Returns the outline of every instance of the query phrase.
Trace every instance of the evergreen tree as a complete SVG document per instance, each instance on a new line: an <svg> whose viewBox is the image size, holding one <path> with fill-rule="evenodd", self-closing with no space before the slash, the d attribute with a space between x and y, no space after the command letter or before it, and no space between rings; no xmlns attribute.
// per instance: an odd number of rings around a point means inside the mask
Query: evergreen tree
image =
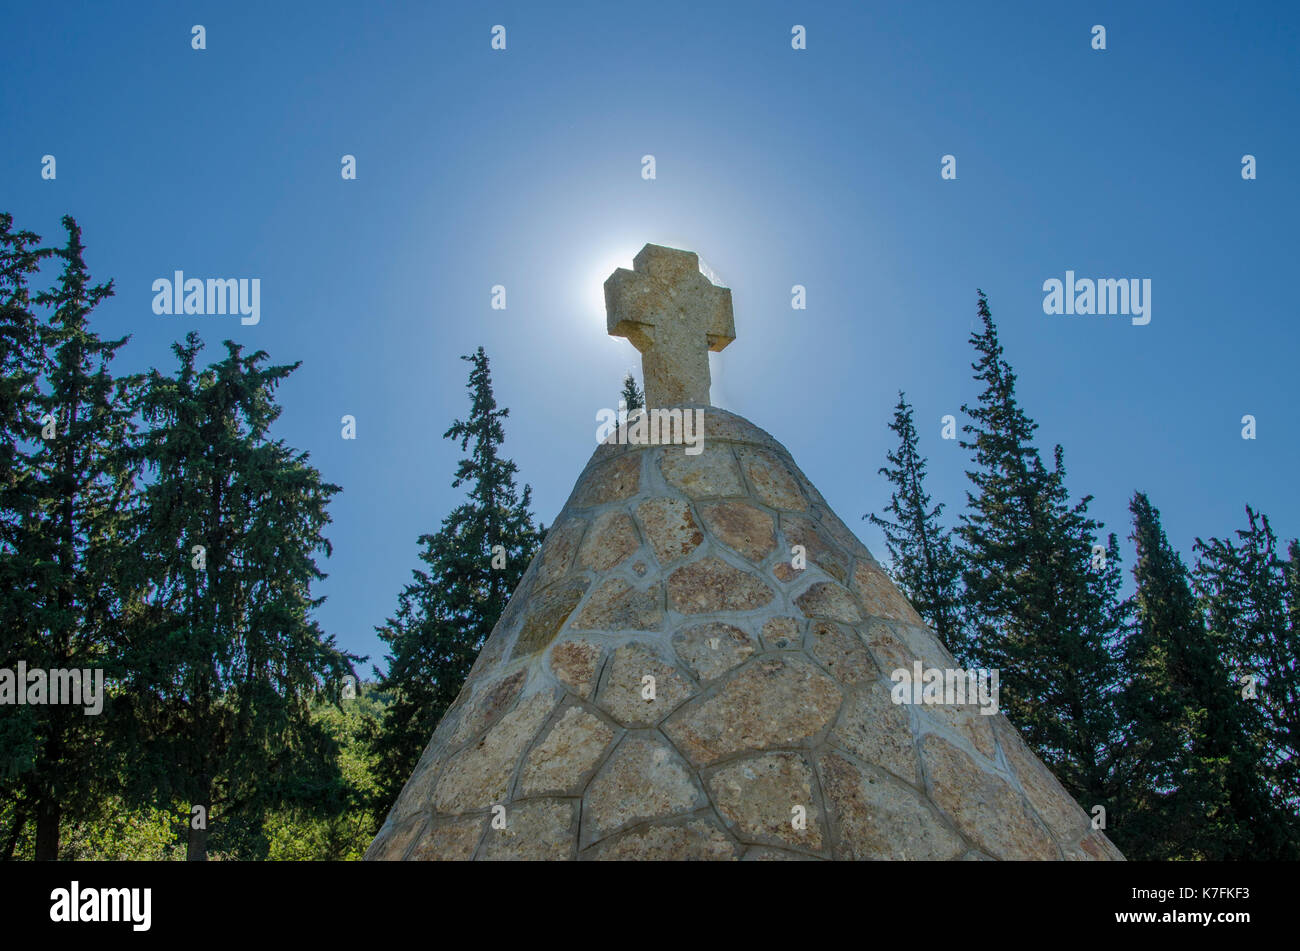
<svg viewBox="0 0 1300 951"><path fill-rule="evenodd" d="M644 408L644 393L638 386L634 377L630 371L625 374L622 392L620 398L626 405L626 409L630 412L635 409Z"/></svg>
<svg viewBox="0 0 1300 951"><path fill-rule="evenodd" d="M80 229L71 217L63 217L67 243L54 254L63 264L56 286L33 299L50 314L40 326L41 385L34 402L41 438L30 458L33 508L25 518L15 558L25 571L19 596L27 610L23 653L29 669L104 668L105 691L121 672L119 643L123 606L118 582L132 555L124 529L135 477L128 450L131 437L130 380L115 380L109 365L126 338L106 342L90 329L88 319L94 308L113 293L111 284L93 284L86 267ZM101 716L85 716L82 706L49 704L26 708L35 739L23 778L23 800L36 819L35 858L54 859L59 855L61 822L86 814L101 791L95 788L108 763L101 724L108 715L109 697Z"/></svg>
<svg viewBox="0 0 1300 951"><path fill-rule="evenodd" d="M976 406L962 406L972 421L963 428L969 439L961 444L973 452L976 469L966 472L974 487L959 529L971 653L977 665L1001 670L1001 707L1042 759L1083 806L1104 805L1112 812L1113 772L1118 736L1116 701L1119 674L1117 654L1125 610L1118 597L1120 579L1118 546L1113 533L1104 549L1096 541L1101 525L1086 514L1090 496L1070 505L1061 446L1055 448L1053 468L1046 468L1031 440L1036 426L1020 407L1015 394L1015 375L1005 358L983 291L977 303L982 325L970 338L980 358L971 366L984 386Z"/></svg>
<svg viewBox="0 0 1300 951"><path fill-rule="evenodd" d="M873 514L863 516L883 530L894 579L911 603L960 662L965 663L966 647L959 621L957 596L960 568L953 549L950 533L941 525L942 504L932 505L924 486L927 461L918 452L918 436L913 419L913 411L901 390L890 429L898 436L899 447L886 453L889 466L878 469L893 487L884 517Z"/></svg>
<svg viewBox="0 0 1300 951"><path fill-rule="evenodd" d="M32 527L37 496L30 456L40 436L35 407L44 356L28 278L50 252L38 246L40 237L28 231L14 231L12 215L0 213L0 668L12 670L32 653L37 630L31 624L32 566L21 556L29 547L22 535ZM36 712L25 707L8 707L0 721L0 843L0 860L13 857L30 818L30 803L24 800L25 783L19 779L32 768L38 739Z"/></svg>
<svg viewBox="0 0 1300 951"><path fill-rule="evenodd" d="M310 585L324 577L314 558L331 550L322 532L329 519L326 505L340 487L324 482L308 457L269 437L269 427L281 413L273 393L298 365L265 367L265 352L244 355L241 346L226 340L227 358L200 371L195 362L203 344L192 332L174 348L180 365L174 378L152 371L140 407L150 425L141 454L153 477L138 512L138 559L148 587L135 621L131 655L131 722L139 725L139 756L133 764L133 796L186 804L187 859L206 859L210 827L219 831L218 848L247 856L263 854L267 846L261 823L268 808L323 797L338 781L335 744L310 714L310 700L324 689L336 696L356 657L338 650L311 615L322 599L312 599ZM196 807L206 822L188 822Z"/></svg>
<svg viewBox="0 0 1300 951"><path fill-rule="evenodd" d="M1130 505L1136 553L1133 574L1136 587L1131 633L1125 647L1128 681L1122 697L1126 724L1120 806L1111 835L1131 859L1224 859L1245 856L1251 840L1250 817L1235 810L1227 780L1250 763L1240 740L1242 729L1241 702L1191 586L1187 569L1166 538L1158 513L1144 493L1136 493Z"/></svg>
<svg viewBox="0 0 1300 951"><path fill-rule="evenodd" d="M1237 541L1212 538L1207 542L1197 538L1196 586L1237 696L1236 713L1228 722L1237 732L1231 739L1238 755L1229 760L1227 779L1233 817L1252 831L1251 841L1229 857L1294 859L1300 857L1300 799L1297 789L1297 741L1300 737L1300 691L1296 680L1300 649L1296 626L1295 541L1289 547L1289 561L1277 555L1277 540L1266 517L1247 507L1247 529L1236 531Z"/></svg>
<svg viewBox="0 0 1300 951"><path fill-rule="evenodd" d="M444 435L470 454L460 461L452 486L469 485L468 498L447 516L438 532L420 536L422 568L413 571L414 580L401 592L397 612L377 632L392 650L385 658L388 672L379 675L379 689L391 697L375 742L381 770L381 800L385 810L394 800L446 710L456 698L481 647L496 624L542 539L544 528L535 528L530 510L531 490L526 484L521 495L515 486L516 464L497 453L505 438L502 423L509 410L498 409L493 395L488 358L481 346L474 355L461 357L472 364L468 385L472 407L467 421L456 420Z"/></svg>

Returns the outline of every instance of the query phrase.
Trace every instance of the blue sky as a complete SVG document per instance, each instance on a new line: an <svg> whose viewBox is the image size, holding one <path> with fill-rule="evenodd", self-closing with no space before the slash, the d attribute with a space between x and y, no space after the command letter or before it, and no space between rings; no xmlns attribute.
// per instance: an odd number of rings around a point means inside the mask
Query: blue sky
<svg viewBox="0 0 1300 951"><path fill-rule="evenodd" d="M940 418L975 398L969 342L977 286L985 290L1045 452L1062 442L1073 493L1094 495L1093 513L1125 538L1132 491L1149 491L1174 544L1188 556L1195 536L1225 535L1242 524L1247 501L1267 513L1282 536L1300 534L1296 313L1300 8L1293 4L1075 3L722 4L379 4L6 4L0 209L52 240L64 212L82 223L91 273L118 288L94 318L104 336L131 334L121 370L173 365L168 345L197 328L216 359L227 336L302 367L284 387L278 433L345 489L334 503L321 622L347 649L382 657L373 628L390 613L416 559L418 533L435 529L462 493L449 487L459 451L440 435L466 408L464 352L487 348L500 405L511 408L505 450L532 486L538 518L552 522L594 446L597 409L614 405L624 370L640 366L630 343L606 336L600 283L648 241L695 250L733 291L738 339L715 360L713 399L773 433L877 556L884 545L860 515L884 507L888 489L876 472L893 440L886 428L900 387L915 405L934 495L954 518L965 500L967 453L940 437ZM1070 269L1082 276L1152 280L1152 321L1044 315L1042 283ZM180 268L189 276L261 278L261 319L153 315L151 282ZM807 286L807 310L790 309L791 285ZM957 180L940 179L941 155L957 157ZM807 27L807 50L791 50L791 25ZM57 180L40 179L42 155L57 157ZM507 310L490 309L492 285L507 287ZM358 179L340 178L342 155L356 155ZM358 439L341 439L341 415L356 416ZM207 50L191 50L191 25L205 25ZM1092 25L1107 27L1107 50L1090 48ZM1258 180L1242 181L1241 157L1257 158ZM493 25L506 26L507 50L489 48ZM1257 417L1258 439L1242 440L1240 418ZM657 179L641 179L642 155L656 156Z"/></svg>

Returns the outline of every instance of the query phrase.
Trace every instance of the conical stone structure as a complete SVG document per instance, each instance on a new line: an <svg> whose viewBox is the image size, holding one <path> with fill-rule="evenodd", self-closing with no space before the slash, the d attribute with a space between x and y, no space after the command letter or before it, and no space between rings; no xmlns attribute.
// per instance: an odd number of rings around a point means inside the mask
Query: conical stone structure
<svg viewBox="0 0 1300 951"><path fill-rule="evenodd" d="M983 715L978 706L898 704L890 697L895 669L956 669L956 662L776 440L737 415L707 405L702 445L624 445L612 440L598 447L366 856L370 859L1122 859L1001 714Z"/></svg>

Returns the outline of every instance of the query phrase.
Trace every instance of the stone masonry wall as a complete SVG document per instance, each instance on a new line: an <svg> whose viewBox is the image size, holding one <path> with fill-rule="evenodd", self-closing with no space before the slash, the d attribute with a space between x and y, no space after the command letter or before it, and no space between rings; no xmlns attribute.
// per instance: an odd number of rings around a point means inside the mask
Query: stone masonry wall
<svg viewBox="0 0 1300 951"><path fill-rule="evenodd" d="M703 453L687 456L682 446L599 446L366 856L370 859L1123 859L1000 714L984 716L974 707L895 705L888 673L901 666L956 667L956 663L777 441L738 416L709 407ZM806 548L807 568L791 568L791 546ZM504 828L493 828L494 807L504 807ZM647 677L654 677L654 700L642 699Z"/></svg>

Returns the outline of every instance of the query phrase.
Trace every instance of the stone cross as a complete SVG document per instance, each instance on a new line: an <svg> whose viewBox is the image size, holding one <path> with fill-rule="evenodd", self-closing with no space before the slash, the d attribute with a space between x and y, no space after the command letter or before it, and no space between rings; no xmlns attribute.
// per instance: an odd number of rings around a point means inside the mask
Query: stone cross
<svg viewBox="0 0 1300 951"><path fill-rule="evenodd" d="M709 350L720 351L736 338L730 289L714 285L700 271L697 253L648 244L634 258L632 270L619 268L604 282L608 333L628 338L642 355L645 399L648 408L669 408L690 404L710 405Z"/></svg>

